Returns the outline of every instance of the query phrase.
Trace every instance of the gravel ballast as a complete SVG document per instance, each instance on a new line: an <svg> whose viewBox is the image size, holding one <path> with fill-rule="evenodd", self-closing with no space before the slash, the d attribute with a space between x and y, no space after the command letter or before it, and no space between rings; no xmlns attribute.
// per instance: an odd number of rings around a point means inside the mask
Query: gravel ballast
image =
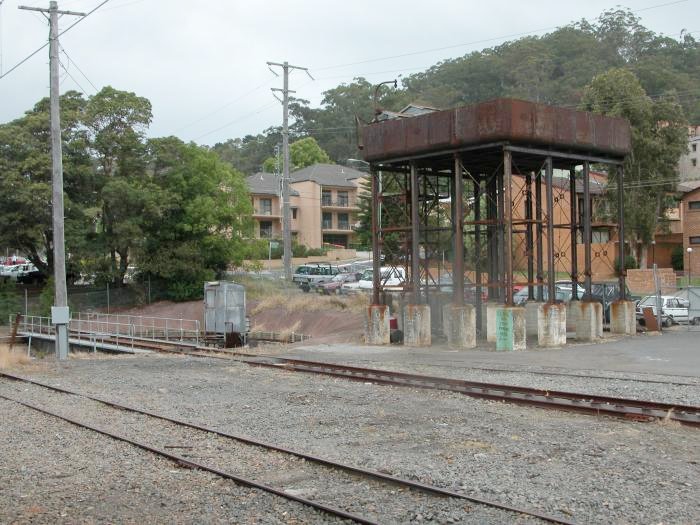
<svg viewBox="0 0 700 525"><path fill-rule="evenodd" d="M657 423L647 424L527 408L473 399L458 394L365 384L318 376L250 367L244 364L183 357L141 356L124 358L72 360L61 367L36 368L18 371L48 382L235 433L245 434L292 448L516 506L530 507L582 523L692 523L700 521L700 494L698 490L700 437L697 429ZM417 502L409 521L455 522L469 517L449 508L444 514ZM324 479L306 481L302 490L330 493ZM1 455L13 454L18 441L0 441ZM12 483L17 471L4 472L2 483ZM44 492L37 487L33 496L41 500ZM504 522L493 515L482 522ZM561 384L559 390L573 389ZM7 414L7 403L0 409Z"/></svg>

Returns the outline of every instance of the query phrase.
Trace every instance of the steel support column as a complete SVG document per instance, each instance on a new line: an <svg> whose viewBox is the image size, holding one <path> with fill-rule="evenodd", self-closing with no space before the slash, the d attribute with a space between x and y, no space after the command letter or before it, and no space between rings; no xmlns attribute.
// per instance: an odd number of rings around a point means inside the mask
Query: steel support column
<svg viewBox="0 0 700 525"><path fill-rule="evenodd" d="M486 184L487 206L487 219L489 223L487 227L488 257L488 272L489 276L488 281L489 285L488 294L490 300L496 299L498 295L496 286L498 282L498 251L497 247L498 239L497 231L499 227L498 223L497 206L497 202L496 175L494 174L488 179Z"/></svg>
<svg viewBox="0 0 700 525"><path fill-rule="evenodd" d="M592 271L591 244L592 240L591 219L590 179L590 167L588 161L584 161L583 168L583 224L584 258L585 291L583 297L587 300L591 300L592 276Z"/></svg>
<svg viewBox="0 0 700 525"><path fill-rule="evenodd" d="M547 251L548 273L548 303L554 303L555 299L555 278L556 272L554 256L555 251L554 242L554 216L553 193L553 174L552 157L547 157L545 164L545 189L547 205Z"/></svg>
<svg viewBox="0 0 700 525"><path fill-rule="evenodd" d="M413 299L413 304L418 304L420 301L420 225L419 202L419 196L420 190L418 176L418 170L415 162L410 162L410 182L411 204L411 280Z"/></svg>
<svg viewBox="0 0 700 525"><path fill-rule="evenodd" d="M532 219L533 217L532 184L532 173L527 171L525 178L525 217L527 221L526 228L526 242L528 283L534 282L534 250L533 227ZM534 300L534 288L532 284L528 284L528 301Z"/></svg>
<svg viewBox="0 0 700 525"><path fill-rule="evenodd" d="M505 287L505 296L504 301L506 305L512 305L513 299L513 274L512 241L513 202L512 195L512 177L511 152L504 149L503 156L503 196L499 203L502 207L503 211L503 254L504 262L503 266Z"/></svg>
<svg viewBox="0 0 700 525"><path fill-rule="evenodd" d="M381 233L378 225L381 224L381 218L379 217L380 209L380 197L379 172L372 166L371 173L372 209L372 232L373 272L372 278L373 284L372 305L380 305L379 296L381 256L380 249L380 237Z"/></svg>
<svg viewBox="0 0 700 525"><path fill-rule="evenodd" d="M464 302L464 238L463 225L464 221L463 204L463 189L462 168L461 161L458 155L454 155L454 184L453 182L454 193L452 196L453 220L453 304L461 306Z"/></svg>
<svg viewBox="0 0 700 525"><path fill-rule="evenodd" d="M475 256L474 260L475 272L475 288L476 322L479 330L482 325L482 313L481 309L482 299L482 285L481 250L481 226L479 222L481 219L481 180L479 176L473 180L474 214L474 220L476 223L474 227L474 248Z"/></svg>
<svg viewBox="0 0 700 525"><path fill-rule="evenodd" d="M570 232L571 238L570 242L571 252L571 268L572 296L572 300L578 300L578 266L577 251L578 229L577 201L576 184L575 174L576 174L575 168L571 168L569 176L570 219Z"/></svg>
<svg viewBox="0 0 700 525"><path fill-rule="evenodd" d="M624 221L624 168L621 164L617 169L618 175L618 228L620 269L619 276L620 300L627 300L626 291L626 281L625 252Z"/></svg>
<svg viewBox="0 0 700 525"><path fill-rule="evenodd" d="M543 233L542 200L542 189L541 170L537 172L535 179L535 207L536 229L536 274L537 288L536 299L543 302Z"/></svg>
<svg viewBox="0 0 700 525"><path fill-rule="evenodd" d="M505 283L505 247L504 245L506 237L505 224L505 211L504 182L505 178L503 170L496 176L497 182L496 186L497 194L497 231L496 260L497 275L496 273L496 281L499 285L496 289L497 291L497 297L500 301L504 299L504 288L501 284ZM509 224L512 231L512 212Z"/></svg>

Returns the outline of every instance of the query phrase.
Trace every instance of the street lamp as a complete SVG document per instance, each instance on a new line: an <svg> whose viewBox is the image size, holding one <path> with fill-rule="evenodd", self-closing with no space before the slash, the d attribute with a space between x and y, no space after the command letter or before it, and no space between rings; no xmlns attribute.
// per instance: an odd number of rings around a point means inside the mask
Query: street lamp
<svg viewBox="0 0 700 525"><path fill-rule="evenodd" d="M652 239L651 243L652 247L652 263L653 267L654 267L656 263L655 260L655 247L656 243L655 239Z"/></svg>
<svg viewBox="0 0 700 525"><path fill-rule="evenodd" d="M693 251L692 247L688 247L687 249L688 257L688 287L690 287L691 281L691 255Z"/></svg>

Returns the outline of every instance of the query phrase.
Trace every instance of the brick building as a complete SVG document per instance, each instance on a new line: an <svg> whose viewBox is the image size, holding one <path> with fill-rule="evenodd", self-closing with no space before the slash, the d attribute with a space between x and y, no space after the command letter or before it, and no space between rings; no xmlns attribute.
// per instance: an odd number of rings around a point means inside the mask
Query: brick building
<svg viewBox="0 0 700 525"><path fill-rule="evenodd" d="M684 193L680 203L679 209L681 216L684 258L684 267L686 271L690 270L691 275L700 276L700 181L696 181L692 183L685 183L688 190ZM692 253L688 253L688 248L692 248Z"/></svg>

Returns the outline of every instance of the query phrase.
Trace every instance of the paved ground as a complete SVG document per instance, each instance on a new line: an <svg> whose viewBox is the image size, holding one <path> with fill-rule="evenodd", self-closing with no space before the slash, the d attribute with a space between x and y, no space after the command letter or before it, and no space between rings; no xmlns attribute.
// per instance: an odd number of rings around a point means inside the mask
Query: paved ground
<svg viewBox="0 0 700 525"><path fill-rule="evenodd" d="M410 348L402 346L377 347L352 344L315 345L312 343L277 349L281 355L338 362L362 360L370 360L378 366L383 363L408 362L418 364L441 363L452 363L456 366L478 366L482 365L559 367L582 370L601 370L630 373L640 373L700 377L700 331L688 331L687 327L678 326L660 336L641 335L619 338L607 337L604 342L593 344L572 344L560 349L536 349L519 352L497 352L484 348L465 351L450 350L443 344L437 344L429 348Z"/></svg>

